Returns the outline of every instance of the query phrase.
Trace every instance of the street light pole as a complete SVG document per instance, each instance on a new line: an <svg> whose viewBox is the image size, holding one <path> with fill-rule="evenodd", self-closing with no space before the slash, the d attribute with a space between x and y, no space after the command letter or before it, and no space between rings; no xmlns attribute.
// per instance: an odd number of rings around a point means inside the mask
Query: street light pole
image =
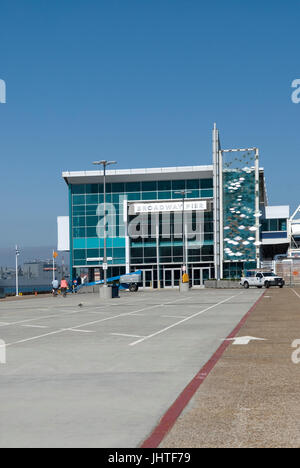
<svg viewBox="0 0 300 468"><path fill-rule="evenodd" d="M103 236L104 242L104 254L103 258L104 280L104 287L107 287L107 241L106 220L106 167L109 165L116 164L116 161L112 161L102 160L101 161L97 161L92 164L97 165L102 165L103 167L103 189L104 199L103 203L104 215L103 219L104 221L104 232Z"/></svg>
<svg viewBox="0 0 300 468"><path fill-rule="evenodd" d="M18 272L18 257L20 253L18 249L18 247L16 244L16 295L18 298L19 294L19 289Z"/></svg>
<svg viewBox="0 0 300 468"><path fill-rule="evenodd" d="M178 190L180 191L175 191L175 194L178 194L182 196L182 229L183 249L183 266L185 267L185 271L187 274L187 264L186 245L185 225L185 199L187 194L192 192L190 191L192 190Z"/></svg>

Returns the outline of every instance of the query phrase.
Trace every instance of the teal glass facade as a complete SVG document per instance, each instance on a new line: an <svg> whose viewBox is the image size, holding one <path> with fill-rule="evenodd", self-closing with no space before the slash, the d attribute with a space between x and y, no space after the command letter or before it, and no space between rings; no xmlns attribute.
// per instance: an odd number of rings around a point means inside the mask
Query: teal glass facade
<svg viewBox="0 0 300 468"><path fill-rule="evenodd" d="M124 199L129 203L136 201L177 200L182 197L174 191L185 189L190 191L186 197L190 199L211 199L213 195L213 182L211 178L204 179L170 180L106 183L107 221L108 230L107 241L107 256L113 259L108 263L114 266L120 266L126 264L126 238L124 216ZM71 256L73 267L77 268L89 266L95 266L95 263L87 260L104 256L103 236L104 232L103 219L103 184L70 184L70 198ZM156 240L150 238L131 242L130 256L132 265L156 263ZM189 248L190 261L194 262L207 261L213 261L213 226L212 213L208 211L205 215L204 230L204 246L200 249ZM173 240L172 235L169 240L163 240L160 248L161 262L171 263L176 262L182 263L182 239Z"/></svg>
<svg viewBox="0 0 300 468"><path fill-rule="evenodd" d="M162 264L183 264L183 248L182 237L178 238L177 232L182 232L182 219L181 214L176 218L173 212L166 219L160 212L159 217L159 259ZM203 212L203 221L201 224L201 229L204 233L201 237L201 241L196 238L192 238L197 229L196 213L191 214L191 223L187 232L189 238L186 242L188 263L213 262L214 257L213 248L213 213L210 206L208 211ZM141 264L157 263L157 244L155 239L148 236L141 236L137 239L131 240L131 263L137 266ZM141 215L141 232L151 232L151 215ZM163 234L169 229L168 235ZM179 225L176 225L176 221L179 221ZM129 218L131 221L134 217Z"/></svg>
<svg viewBox="0 0 300 468"><path fill-rule="evenodd" d="M276 231L282 232L286 232L287 230L287 219L276 218L274 219L263 219L261 227L261 231L266 232L278 232Z"/></svg>

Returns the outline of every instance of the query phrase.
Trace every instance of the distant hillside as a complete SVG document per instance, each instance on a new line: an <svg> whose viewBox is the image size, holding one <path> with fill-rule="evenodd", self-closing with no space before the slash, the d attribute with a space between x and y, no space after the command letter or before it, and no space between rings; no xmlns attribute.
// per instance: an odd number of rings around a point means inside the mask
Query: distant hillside
<svg viewBox="0 0 300 468"><path fill-rule="evenodd" d="M19 262L20 265L27 261L40 260L45 260L52 259L52 255L53 247L45 246L43 247L19 247L20 251ZM15 251L14 247L10 248L0 248L0 267L15 267ZM64 253L64 261L66 265L69 264L69 253ZM61 264L62 262L62 255L60 252L58 259L58 263Z"/></svg>

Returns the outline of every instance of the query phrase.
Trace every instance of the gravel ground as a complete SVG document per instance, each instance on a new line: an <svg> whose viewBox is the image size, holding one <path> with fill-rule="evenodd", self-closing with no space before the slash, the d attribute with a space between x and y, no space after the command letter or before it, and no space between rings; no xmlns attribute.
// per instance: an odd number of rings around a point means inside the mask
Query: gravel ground
<svg viewBox="0 0 300 468"><path fill-rule="evenodd" d="M300 339L300 288L274 289L267 290L262 299L237 335L263 338L267 341L252 341L247 345L230 345L212 371L201 386L190 403L161 444L160 448L226 447L230 448L247 447L269 448L274 447L300 447L300 364L293 363L291 358L296 349L292 347L293 340Z"/></svg>

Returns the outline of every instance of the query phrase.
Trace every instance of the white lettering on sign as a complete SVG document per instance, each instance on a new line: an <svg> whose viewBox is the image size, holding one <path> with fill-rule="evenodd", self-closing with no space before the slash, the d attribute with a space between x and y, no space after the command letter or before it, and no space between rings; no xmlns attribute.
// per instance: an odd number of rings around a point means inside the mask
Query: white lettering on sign
<svg viewBox="0 0 300 468"><path fill-rule="evenodd" d="M178 212L183 210L183 202L169 202L167 203L135 203L133 206L134 210L134 214L141 213L148 213L171 212ZM185 211L202 211L207 209L207 201L184 201L184 207Z"/></svg>

